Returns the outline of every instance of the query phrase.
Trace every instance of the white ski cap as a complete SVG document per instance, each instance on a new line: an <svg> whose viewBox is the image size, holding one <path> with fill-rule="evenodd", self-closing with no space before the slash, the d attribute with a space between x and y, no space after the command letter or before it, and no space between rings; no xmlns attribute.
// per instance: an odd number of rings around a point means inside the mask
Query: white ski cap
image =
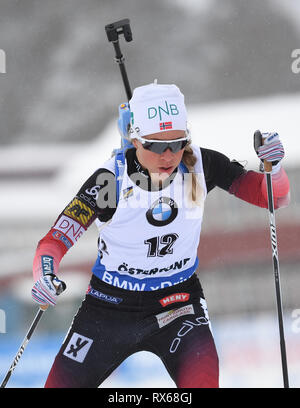
<svg viewBox="0 0 300 408"><path fill-rule="evenodd" d="M173 130L187 130L187 115L184 100L184 96L176 85L172 84L158 84L155 82L150 84L138 87L134 89L132 97L129 103L131 114L131 137L134 138L134 133L137 132L139 136L144 136L164 131Z"/></svg>

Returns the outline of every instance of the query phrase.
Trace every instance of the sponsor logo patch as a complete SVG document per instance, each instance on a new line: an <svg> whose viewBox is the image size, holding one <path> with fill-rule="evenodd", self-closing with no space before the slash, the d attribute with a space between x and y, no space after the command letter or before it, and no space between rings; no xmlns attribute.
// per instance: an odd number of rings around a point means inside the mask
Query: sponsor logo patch
<svg viewBox="0 0 300 408"><path fill-rule="evenodd" d="M72 248L72 243L60 232L58 231L54 231L52 235L55 239L60 240L67 248L68 250L71 246Z"/></svg>
<svg viewBox="0 0 300 408"><path fill-rule="evenodd" d="M56 230L61 231L66 237L70 239L73 243L78 240L85 231L84 227L82 227L82 225L78 223L74 220L70 218L63 215L62 215L54 226L53 228Z"/></svg>
<svg viewBox="0 0 300 408"><path fill-rule="evenodd" d="M53 257L51 256L41 256L41 263L43 275L53 273L54 269L53 264Z"/></svg>
<svg viewBox="0 0 300 408"><path fill-rule="evenodd" d="M160 304L164 307L170 304L177 302L185 302L189 300L190 296L190 294L188 293L174 293L159 300Z"/></svg>
<svg viewBox="0 0 300 408"><path fill-rule="evenodd" d="M68 344L67 345L63 355L80 363L82 363L84 360L93 342L93 340L75 332L74 332Z"/></svg>
<svg viewBox="0 0 300 408"><path fill-rule="evenodd" d="M131 196L133 196L133 187L129 187L125 189L124 189L122 193L123 193L123 197L125 200L129 198Z"/></svg>
<svg viewBox="0 0 300 408"><path fill-rule="evenodd" d="M160 197L151 205L150 209L146 212L146 216L147 220L151 225L156 226L165 226L169 224L177 217L178 211L178 206L172 198L168 197Z"/></svg>
<svg viewBox="0 0 300 408"><path fill-rule="evenodd" d="M163 120L163 116L171 116L169 115L175 116L179 114L179 109L176 104L169 104L166 100L164 106L157 105L159 106L154 106L148 107L148 119L153 119L158 117L156 116L159 116L159 120Z"/></svg>
<svg viewBox="0 0 300 408"><path fill-rule="evenodd" d="M165 326L173 321L179 317L190 314L195 314L194 310L193 305L190 304L177 309L175 309L155 315L158 322L159 327L161 328Z"/></svg>
<svg viewBox="0 0 300 408"><path fill-rule="evenodd" d="M117 304L121 303L124 300L121 298L115 297L111 295L106 294L94 289L89 285L89 286L86 293L96 298L110 303Z"/></svg>
<svg viewBox="0 0 300 408"><path fill-rule="evenodd" d="M64 213L80 223L81 225L86 226L87 226L90 220L95 212L92 210L85 204L80 200L76 198L65 208Z"/></svg>
<svg viewBox="0 0 300 408"><path fill-rule="evenodd" d="M181 342L183 337L196 327L199 326L205 325L209 325L209 322L206 317L201 316L194 319L188 320L186 320L183 322L181 327L177 333L177 335L173 340L171 344L169 349L170 353L175 353L179 346Z"/></svg>

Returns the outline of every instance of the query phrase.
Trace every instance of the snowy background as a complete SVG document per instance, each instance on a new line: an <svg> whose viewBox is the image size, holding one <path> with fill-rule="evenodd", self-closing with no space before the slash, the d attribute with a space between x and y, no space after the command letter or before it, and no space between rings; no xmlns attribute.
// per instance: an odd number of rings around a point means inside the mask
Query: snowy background
<svg viewBox="0 0 300 408"><path fill-rule="evenodd" d="M37 310L31 301L30 290L32 285L31 266L37 242L44 235L87 177L103 162L120 143L116 124L118 107L126 98L117 65L113 61L113 46L108 43L104 29L105 24L124 18L130 18L133 35L133 43L120 42L132 88L158 79L160 83L176 83L185 95L193 141L201 146L218 150L243 163L249 169L257 170L258 164L252 145L253 132L257 129L279 131L287 155L283 162L291 183L292 202L289 208L278 211L276 217L278 236L286 341L291 387L300 387L300 252L300 190L298 181L300 174L300 145L298 140L300 104L300 66L292 52L300 48L300 6L297 0L278 1L214 0L130 0L85 0L41 0L2 0L0 6L0 48L6 55L6 70L0 74L0 378L4 376ZM271 258L267 212L250 206L219 190L214 190L208 195L200 249L200 276L205 292L220 360L220 386L225 387L282 387L282 379L274 281ZM96 227L92 226L61 262L61 277L66 281L68 289L59 300L56 308L46 312L9 382L9 387L42 387L53 360L85 292L96 255ZM137 354L126 360L104 383L102 387L175 387L157 356L145 352Z"/></svg>

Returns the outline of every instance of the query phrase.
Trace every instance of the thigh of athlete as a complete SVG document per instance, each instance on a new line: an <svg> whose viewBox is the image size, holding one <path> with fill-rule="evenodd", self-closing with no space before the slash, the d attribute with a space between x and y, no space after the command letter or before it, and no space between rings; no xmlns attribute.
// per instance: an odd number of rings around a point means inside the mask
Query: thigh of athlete
<svg viewBox="0 0 300 408"><path fill-rule="evenodd" d="M219 368L218 357L211 329L205 300L201 297L199 303L192 303L165 313L156 316L160 330L147 340L148 345L148 349L156 354L160 357L173 380L178 388L219 388Z"/></svg>
<svg viewBox="0 0 300 408"><path fill-rule="evenodd" d="M121 362L131 354L134 342L133 335L136 332L130 320L123 321L121 326L119 316L112 309L101 306L97 300L86 298L74 319L71 327L56 357L47 379L45 386L47 388L95 388L99 386Z"/></svg>

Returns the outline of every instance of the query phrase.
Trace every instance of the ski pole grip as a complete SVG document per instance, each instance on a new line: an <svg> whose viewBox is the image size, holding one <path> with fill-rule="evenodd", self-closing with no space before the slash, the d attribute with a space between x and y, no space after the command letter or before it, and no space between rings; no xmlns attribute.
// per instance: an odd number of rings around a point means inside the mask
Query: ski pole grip
<svg viewBox="0 0 300 408"><path fill-rule="evenodd" d="M267 160L264 160L264 171L267 173L271 173L272 171L272 162L268 162ZM262 136L262 146L264 143L264 139Z"/></svg>
<svg viewBox="0 0 300 408"><path fill-rule="evenodd" d="M272 169L272 162L267 162L269 161L264 160L264 168L265 172L270 173L271 173Z"/></svg>
<svg viewBox="0 0 300 408"><path fill-rule="evenodd" d="M257 154L258 151L258 148L264 144L264 139L260 130L256 130L254 134L254 148ZM264 160L263 165L264 163L264 171L268 173L270 173L272 170L272 162L267 162L269 161Z"/></svg>
<svg viewBox="0 0 300 408"><path fill-rule="evenodd" d="M41 305L40 308L41 310L46 311L48 309L49 305L49 304L45 305Z"/></svg>

